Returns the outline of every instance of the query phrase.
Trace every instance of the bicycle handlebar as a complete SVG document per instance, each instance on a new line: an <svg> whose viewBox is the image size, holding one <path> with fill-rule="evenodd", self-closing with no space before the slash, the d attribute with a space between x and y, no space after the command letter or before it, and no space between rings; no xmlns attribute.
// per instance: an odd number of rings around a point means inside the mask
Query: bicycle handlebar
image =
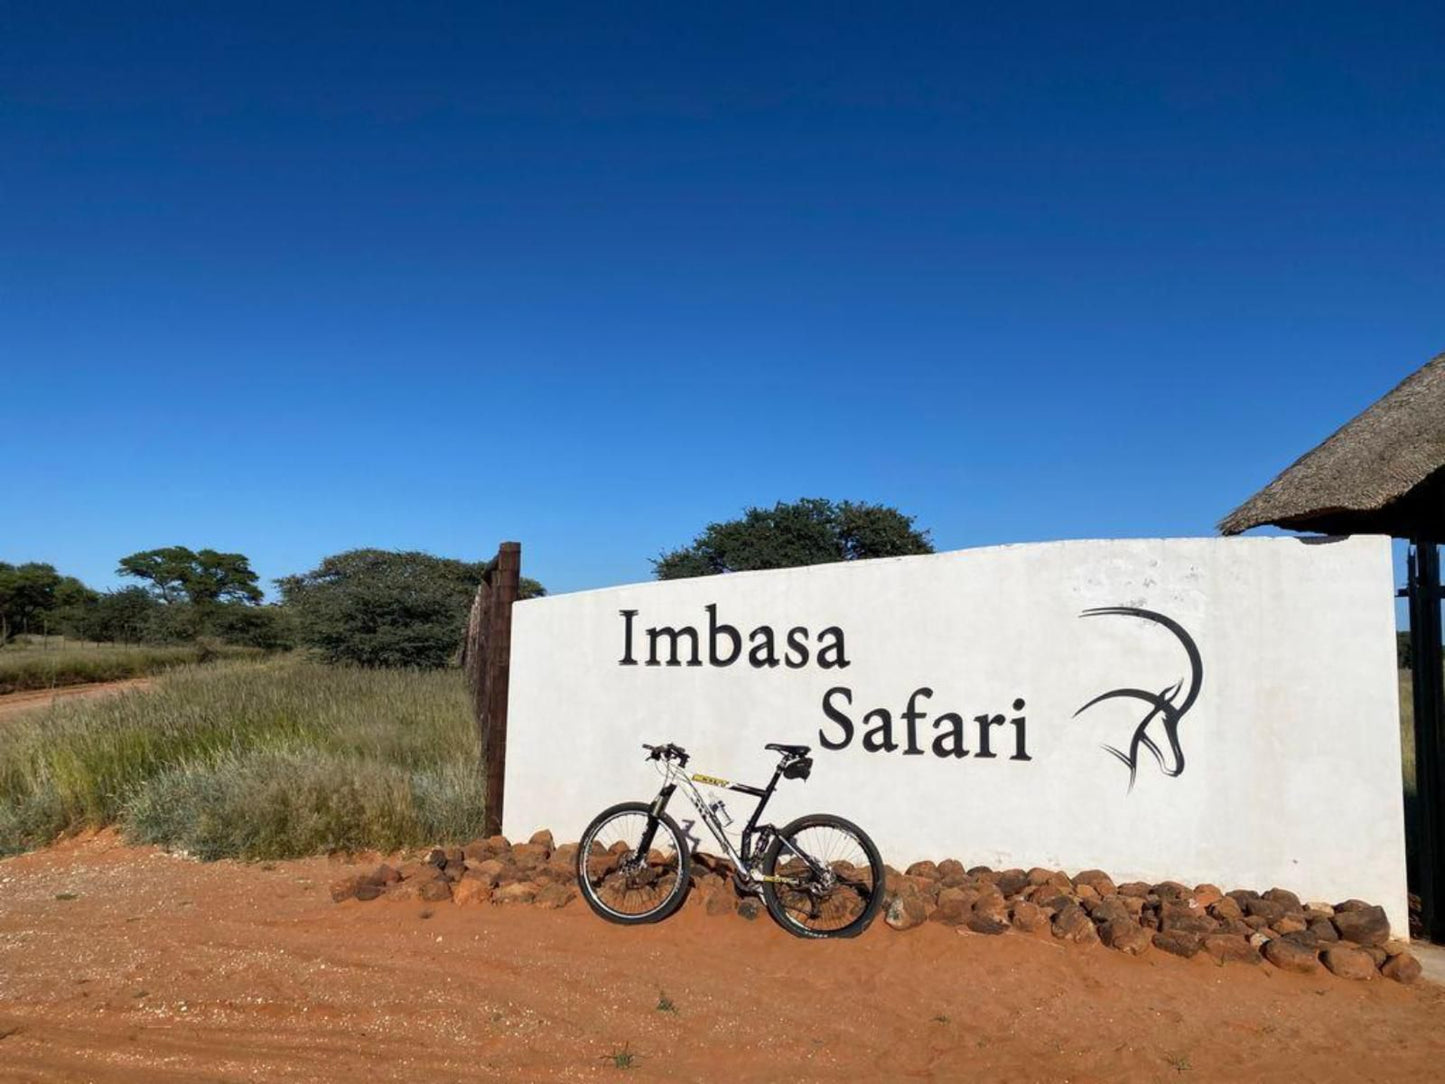
<svg viewBox="0 0 1445 1084"><path fill-rule="evenodd" d="M677 760L681 766L685 767L690 757L685 749L671 743L656 746L643 743L642 747L650 752L648 759L655 760Z"/></svg>

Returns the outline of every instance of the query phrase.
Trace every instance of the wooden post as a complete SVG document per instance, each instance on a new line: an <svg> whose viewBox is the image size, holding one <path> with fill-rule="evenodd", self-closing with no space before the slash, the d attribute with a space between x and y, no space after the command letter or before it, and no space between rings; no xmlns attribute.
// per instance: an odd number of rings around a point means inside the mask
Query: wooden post
<svg viewBox="0 0 1445 1084"><path fill-rule="evenodd" d="M462 662L472 703L474 723L477 740L479 778L485 778L484 752L486 741L486 665L488 636L490 629L492 591L486 578L496 566L494 559L487 567L483 580L478 585L469 616L462 652Z"/></svg>
<svg viewBox="0 0 1445 1084"><path fill-rule="evenodd" d="M503 541L489 577L489 600L485 657L484 720L482 739L482 756L484 776L484 832L488 835L500 834L503 821L512 608L518 594L520 577L520 543Z"/></svg>
<svg viewBox="0 0 1445 1084"><path fill-rule="evenodd" d="M1434 541L1417 539L1409 559L1408 590L1410 609L1415 747L1417 852L1416 872L1425 936L1438 943L1445 939L1445 679L1445 662L1442 658L1441 590L1439 551Z"/></svg>

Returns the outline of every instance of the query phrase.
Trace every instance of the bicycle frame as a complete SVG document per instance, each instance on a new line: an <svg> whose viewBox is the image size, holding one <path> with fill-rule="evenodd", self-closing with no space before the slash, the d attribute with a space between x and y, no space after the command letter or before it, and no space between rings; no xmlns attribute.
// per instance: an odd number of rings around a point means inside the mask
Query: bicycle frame
<svg viewBox="0 0 1445 1084"><path fill-rule="evenodd" d="M754 866L776 833L773 825L759 825L758 821L772 796L783 773L783 766L779 763L767 787L760 788L700 773L691 774L673 761L663 761L660 766L665 783L651 805L649 822L637 852L645 855L650 848L658 819L680 785L700 818L733 865L735 877L742 886L754 887L768 881L790 883L793 879L754 872ZM757 804L741 832L739 848L734 848L702 792L697 787L698 783L747 795L757 799ZM821 866L807 854L798 850L784 839L788 850L806 862L815 875L831 881L833 872ZM754 850L754 839L764 840L764 845Z"/></svg>

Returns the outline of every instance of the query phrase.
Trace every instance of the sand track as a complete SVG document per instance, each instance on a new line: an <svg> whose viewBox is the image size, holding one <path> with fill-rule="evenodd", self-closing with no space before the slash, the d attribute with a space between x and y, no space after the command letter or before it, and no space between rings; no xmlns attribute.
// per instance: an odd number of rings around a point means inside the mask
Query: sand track
<svg viewBox="0 0 1445 1084"><path fill-rule="evenodd" d="M130 691L139 691L151 688L154 678L133 678L118 681L77 684L40 690L30 690L0 695L0 722L23 713L45 709L59 701L91 699L117 695Z"/></svg>
<svg viewBox="0 0 1445 1084"><path fill-rule="evenodd" d="M108 833L0 863L0 1079L125 1081L428 1079L576 1080L616 1076L611 1054L626 1048L638 1055L628 1080L935 1079L1123 1081L1434 1079L1445 1059L1445 989L1360 983L1152 954L1138 961L1102 948L1063 947L1047 937L962 935L933 924L901 935L879 925L855 942L805 944L761 919L710 918L691 906L662 926L626 929L605 925L576 903L562 911L408 903L331 904L326 885L353 867L323 859L272 865L204 864L120 844ZM662 991L677 1012L658 1011Z"/></svg>

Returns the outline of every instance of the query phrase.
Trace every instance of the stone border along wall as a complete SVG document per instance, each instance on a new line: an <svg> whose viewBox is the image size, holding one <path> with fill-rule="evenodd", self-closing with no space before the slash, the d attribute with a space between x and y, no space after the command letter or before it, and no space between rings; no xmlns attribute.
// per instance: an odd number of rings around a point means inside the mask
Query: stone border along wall
<svg viewBox="0 0 1445 1084"><path fill-rule="evenodd" d="M996 871L951 860L916 862L903 873L887 866L888 890L882 918L894 930L906 930L930 921L989 936L1014 931L1087 946L1096 942L1136 957L1154 949L1188 958L1203 952L1219 963L1271 964L1285 971L1314 974L1322 965L1340 978L1369 979L1379 974L1406 984L1417 980L1422 969L1404 941L1392 940L1384 908L1354 899L1338 903L1304 902L1286 889L1222 891L1209 883L1190 887L1174 882L1117 884L1099 869L1074 875L1040 868ZM332 900L415 900L464 904L527 903L559 909L576 899L576 843L555 846L551 832L541 831L515 846L500 834L459 847L432 850L427 858L347 877L331 885ZM708 915L735 913L754 920L764 909L755 898L738 896L730 880L731 865L708 854L694 855L689 905L704 907Z"/></svg>

